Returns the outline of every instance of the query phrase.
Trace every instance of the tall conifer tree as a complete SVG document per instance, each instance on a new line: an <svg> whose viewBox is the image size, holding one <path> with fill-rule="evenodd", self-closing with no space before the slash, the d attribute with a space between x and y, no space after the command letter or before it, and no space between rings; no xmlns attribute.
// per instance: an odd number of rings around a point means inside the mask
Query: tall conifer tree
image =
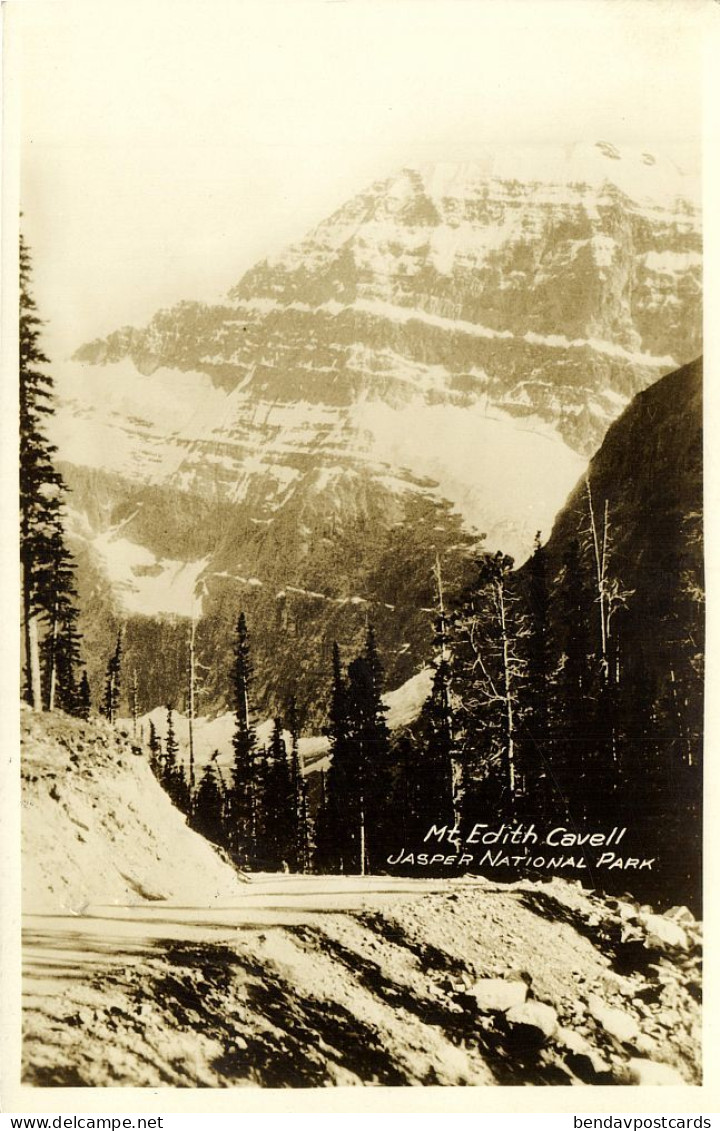
<svg viewBox="0 0 720 1131"><path fill-rule="evenodd" d="M120 686L123 648L122 643L122 628L117 635L115 648L106 668L105 688L101 714L114 726L118 713L120 700Z"/></svg>
<svg viewBox="0 0 720 1131"><path fill-rule="evenodd" d="M54 707L58 673L58 642L63 638L65 677L70 683L62 690L67 702L72 700L79 635L75 624L77 613L70 614L75 597L70 558L63 541L62 510L65 485L53 462L57 450L46 435L47 420L53 411L53 383L45 368L49 362L40 345L41 322L31 291L31 263L29 251L20 236L19 392L20 412L20 547L25 678L24 695L36 711L43 708L41 657L41 636L49 631L52 640L43 646L45 665L45 703L51 700Z"/></svg>
<svg viewBox="0 0 720 1131"><path fill-rule="evenodd" d="M309 870L309 820L307 786L302 758L299 747L299 723L296 697L292 695L288 711L288 724L291 736L291 786L293 810L293 844L292 863L296 871L303 873Z"/></svg>
<svg viewBox="0 0 720 1131"><path fill-rule="evenodd" d="M167 704L167 725L165 747L165 756L163 764L161 781L163 786L177 808L186 814L190 813L192 799L185 773L184 767L179 758L179 746L175 731L172 706Z"/></svg>
<svg viewBox="0 0 720 1131"><path fill-rule="evenodd" d="M225 804L225 790L217 765L218 750L204 768L195 800L191 823L195 830L217 845L224 846L226 841L226 830L224 818Z"/></svg>
<svg viewBox="0 0 720 1131"><path fill-rule="evenodd" d="M233 689L235 705L235 729L233 739L234 760L232 794L230 799L231 819L233 828L231 840L233 850L243 865L252 865L256 859L258 834L258 772L255 728L252 722L251 701L251 689L253 673L250 651L248 631L245 615L241 612L237 621L233 675Z"/></svg>
<svg viewBox="0 0 720 1131"><path fill-rule="evenodd" d="M162 781L162 765L163 759L162 748L162 744L153 721L151 718L149 725L149 740L148 744L149 754L149 763L153 772L158 779Z"/></svg>
<svg viewBox="0 0 720 1131"><path fill-rule="evenodd" d="M348 667L351 732L351 739L354 749L355 776L358 799L359 840L357 869L363 874L380 866L385 857L392 831L393 818L387 807L391 791L390 738L386 720L387 709L382 702L384 671L379 655L373 626L369 624L366 636L365 651Z"/></svg>
<svg viewBox="0 0 720 1131"><path fill-rule="evenodd" d="M392 791L389 733L385 719L386 709L382 701L383 669L378 653L374 630L369 626L364 652L350 663L346 680L342 672L339 650L335 644L333 655L333 684L328 732L331 760L327 781L325 802L318 816L316 861L320 869L361 874L380 865L384 857L390 833L391 816L389 803Z"/></svg>
<svg viewBox="0 0 720 1131"><path fill-rule="evenodd" d="M434 641L437 653L432 662L434 673L431 692L423 707L419 722L419 739L413 760L409 758L410 743L408 738L401 746L406 778L405 795L407 808L406 821L415 834L436 821L454 827L458 819L458 792L454 714L450 691L451 671L451 655L448 636L448 618L446 612L440 561L438 556L435 569L437 592L437 612Z"/></svg>
<svg viewBox="0 0 720 1131"><path fill-rule="evenodd" d="M91 690L87 671L83 670L79 685L78 696L78 708L77 713L80 718L85 720L89 719L92 707Z"/></svg>
<svg viewBox="0 0 720 1131"><path fill-rule="evenodd" d="M330 765L326 779L324 772L321 778L321 799L317 817L315 865L320 871L352 872L357 859L357 850L354 845L358 827L356 776L350 734L349 701L348 687L343 674L339 647L336 641L333 646L332 683L328 724L326 731L329 741Z"/></svg>
<svg viewBox="0 0 720 1131"><path fill-rule="evenodd" d="M280 718L275 718L271 738L267 751L262 796L262 845L261 849L263 867L273 869L288 869L294 861L296 842L296 816L290 766Z"/></svg>

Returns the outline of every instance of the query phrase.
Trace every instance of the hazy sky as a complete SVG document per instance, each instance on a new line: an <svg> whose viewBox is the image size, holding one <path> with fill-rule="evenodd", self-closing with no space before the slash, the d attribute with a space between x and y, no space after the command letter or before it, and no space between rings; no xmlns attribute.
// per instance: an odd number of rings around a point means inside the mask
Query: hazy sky
<svg viewBox="0 0 720 1131"><path fill-rule="evenodd" d="M689 0L498 0L276 0L161 4L146 1L27 3L9 0L7 30L12 80L20 96L24 226L34 254L36 296L48 326L48 348L63 352L125 323L143 324L157 308L184 297L211 299L223 294L254 261L298 236L369 181L413 160L471 158L474 152L503 143L604 139L677 155L686 164L698 161L701 120L701 44L707 5Z"/></svg>

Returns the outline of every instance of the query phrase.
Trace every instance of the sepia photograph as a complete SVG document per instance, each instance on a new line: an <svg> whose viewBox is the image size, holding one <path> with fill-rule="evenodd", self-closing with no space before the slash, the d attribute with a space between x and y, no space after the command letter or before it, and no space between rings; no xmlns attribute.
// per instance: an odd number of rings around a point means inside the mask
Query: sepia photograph
<svg viewBox="0 0 720 1131"><path fill-rule="evenodd" d="M702 1085L703 791L705 580L703 492L703 48L712 4L598 0L371 0L113 4L8 2L5 11L6 167L17 167L17 201L4 199L3 276L17 279L16 352L5 357L5 387L17 388L18 486L2 482L19 588L5 630L18 636L19 753L6 754L18 786L22 897L20 1082L25 1090L82 1089L586 1088Z"/></svg>

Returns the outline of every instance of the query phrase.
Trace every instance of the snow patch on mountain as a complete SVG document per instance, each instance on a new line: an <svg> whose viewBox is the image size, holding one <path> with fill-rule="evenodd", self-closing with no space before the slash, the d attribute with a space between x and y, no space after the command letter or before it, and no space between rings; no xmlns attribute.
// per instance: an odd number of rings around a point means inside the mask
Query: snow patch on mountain
<svg viewBox="0 0 720 1131"><path fill-rule="evenodd" d="M208 564L208 558L190 562L157 557L148 549L111 530L93 537L89 543L97 555L118 599L127 613L150 616L161 614L169 614L188 617L201 615L202 601L198 591L198 580Z"/></svg>
<svg viewBox="0 0 720 1131"><path fill-rule="evenodd" d="M702 267L702 256L696 252L677 252L669 250L665 250L661 252L648 252L643 259L648 270L660 273L669 274L685 273L691 267Z"/></svg>
<svg viewBox="0 0 720 1131"><path fill-rule="evenodd" d="M585 461L559 438L552 428L535 419L518 418L480 403L466 408L415 403L397 410L380 401L365 402L353 408L353 423L372 437L370 451L374 458L393 467L411 467L414 473L435 480L443 497L450 500L473 528L487 534L487 549L504 549L520 559L527 554L537 529L549 530L559 505L565 499L585 467Z"/></svg>
<svg viewBox="0 0 720 1131"><path fill-rule="evenodd" d="M160 368L149 377L142 375L129 357L112 364L89 366L68 360L52 367L58 410L49 421L49 430L63 460L83 466L96 467L152 482L162 482L180 467L190 446L231 419L236 409L236 397L215 387L210 377L199 372Z"/></svg>
<svg viewBox="0 0 720 1131"><path fill-rule="evenodd" d="M227 775L232 764L232 742L235 729L235 716L231 711L212 718L200 716L193 721L193 745L196 779L209 761L214 760L223 774ZM409 725L417 718L432 688L433 669L426 667L397 688L384 694L382 698L387 710L386 720L391 731ZM304 771L308 773L328 769L330 762L328 755L329 741L325 735L308 735L299 738L299 752ZM137 734L148 742L151 721L161 741L167 735L168 708L158 706L138 719ZM189 721L186 715L174 709L171 714L181 762L187 765L189 760ZM269 744L274 726L274 719L266 719L255 725L258 747ZM288 751L291 745L291 734L283 729L283 735ZM125 719L119 722L131 733L133 728L131 720Z"/></svg>
<svg viewBox="0 0 720 1131"><path fill-rule="evenodd" d="M383 701L388 710L386 720L391 730L395 730L412 722L417 718L430 693L434 674L432 668L426 667L416 674L395 690L385 693Z"/></svg>
<svg viewBox="0 0 720 1131"><path fill-rule="evenodd" d="M509 341L522 340L552 349L589 349L639 365L666 369L678 363L669 355L657 356L627 349L616 343L592 337L571 339L564 335L543 335L531 330L519 336L508 330L498 330L475 322L438 315L417 307L399 305L378 299L359 298L352 303L345 305L333 300L312 306L301 302L283 302L272 300L239 299L237 306L241 308L262 310L265 314L271 310L293 310L304 313L317 311L336 316L353 311L402 324L416 322L455 334L462 334L480 338ZM612 260L610 246L612 242L596 236L595 252L598 263L607 264Z"/></svg>

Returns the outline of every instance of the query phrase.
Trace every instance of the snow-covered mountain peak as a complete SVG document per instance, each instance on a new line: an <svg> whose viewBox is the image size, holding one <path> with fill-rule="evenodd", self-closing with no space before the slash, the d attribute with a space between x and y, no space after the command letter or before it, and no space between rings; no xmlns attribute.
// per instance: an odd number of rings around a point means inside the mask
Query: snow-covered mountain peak
<svg viewBox="0 0 720 1131"><path fill-rule="evenodd" d="M671 158L626 146L618 147L609 141L566 145L532 145L521 147L500 147L473 161L432 163L418 166L425 192L436 203L446 199L470 199L491 181L518 182L525 185L587 186L596 188L608 184L615 186L635 202L651 202L672 207L678 199L696 204L699 196L698 180L678 166Z"/></svg>
<svg viewBox="0 0 720 1131"><path fill-rule="evenodd" d="M609 267L624 232L619 230L631 216L661 229L681 255L696 251L699 226L699 182L669 158L652 152L601 141L591 143L496 148L468 161L449 161L405 167L365 188L298 242L248 273L230 293L231 301L266 298L285 304L300 298L299 273L305 302L314 307L322 302L379 299L417 306L418 281L422 283L421 304L427 311L467 319L468 286L448 304L443 301L447 283L435 287L427 269L449 278L473 270L477 275L470 288L473 298L503 290L511 297L534 282L539 252L546 261L549 253L567 264L579 257L582 266L584 247L599 255L597 266ZM499 319L490 303L473 303L490 308L481 323L497 330L510 330L504 313ZM652 237L647 250L652 255L656 249ZM262 286L271 273L271 287ZM631 335L621 344L630 346Z"/></svg>

